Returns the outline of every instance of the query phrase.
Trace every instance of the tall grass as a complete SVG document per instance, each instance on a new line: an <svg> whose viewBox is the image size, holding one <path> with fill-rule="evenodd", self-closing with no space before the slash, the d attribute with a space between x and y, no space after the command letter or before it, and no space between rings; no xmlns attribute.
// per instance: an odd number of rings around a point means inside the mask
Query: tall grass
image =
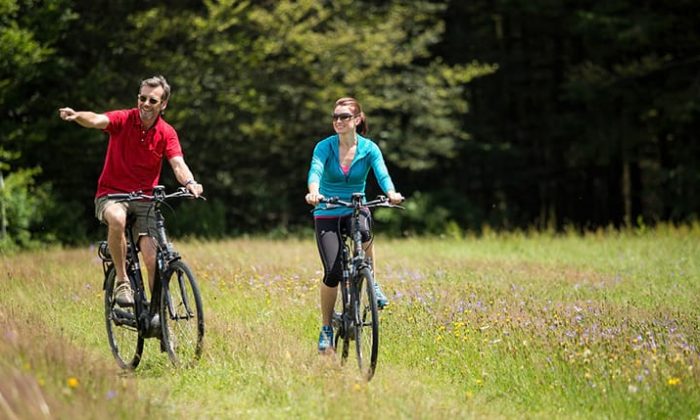
<svg viewBox="0 0 700 420"><path fill-rule="evenodd" d="M333 357L319 356L315 349L319 325L318 286L321 268L313 241L244 239L215 242L184 242L176 244L198 277L205 302L206 338L204 357L194 369L173 369L155 342L148 340L141 366L133 373L119 373L107 345L102 310L101 267L93 248L22 254L3 259L0 287L0 332L6 338L0 346L0 397L0 413L14 413L19 418L40 418L47 409L53 417L115 417L137 416L203 418L244 416L249 418L388 417L418 418L457 417L653 418L696 418L700 413L700 310L697 302L700 295L700 226L688 228L661 227L656 230L557 235L525 232L460 239L377 240L377 276L393 304L381 314L381 336L378 372L369 384L360 378L353 363L343 366Z"/></svg>

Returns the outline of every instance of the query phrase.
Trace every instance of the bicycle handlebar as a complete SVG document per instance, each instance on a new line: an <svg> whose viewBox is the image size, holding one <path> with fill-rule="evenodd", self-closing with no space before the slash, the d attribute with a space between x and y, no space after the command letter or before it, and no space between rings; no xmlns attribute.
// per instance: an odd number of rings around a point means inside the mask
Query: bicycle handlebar
<svg viewBox="0 0 700 420"><path fill-rule="evenodd" d="M120 202L143 201L143 200L150 201L164 201L175 198L198 198L206 201L206 197L202 196L196 197L184 187L180 187L174 192L169 194L161 193L155 193L152 195L144 194L143 191L136 191L128 193L107 194L107 198Z"/></svg>
<svg viewBox="0 0 700 420"><path fill-rule="evenodd" d="M323 198L318 202L327 204L326 208L329 209L343 207L353 208L357 205L360 207L374 208L375 207L383 207L404 209L404 207L402 206L390 203L388 197L381 195L376 197L376 199L363 203L359 201L357 203L345 201L336 196L335 197Z"/></svg>

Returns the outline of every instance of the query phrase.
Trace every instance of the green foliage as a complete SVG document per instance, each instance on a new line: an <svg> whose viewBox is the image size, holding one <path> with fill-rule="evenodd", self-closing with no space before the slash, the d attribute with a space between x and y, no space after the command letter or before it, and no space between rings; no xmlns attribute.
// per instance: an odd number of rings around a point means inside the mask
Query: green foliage
<svg viewBox="0 0 700 420"><path fill-rule="evenodd" d="M191 236L201 238L223 238L228 231L227 227L228 221L226 217L226 206L222 201L215 199L204 202L200 201L184 202L173 207L173 211L164 210L164 215L166 219L166 224L169 234L174 237Z"/></svg>
<svg viewBox="0 0 700 420"><path fill-rule="evenodd" d="M176 22L160 17L168 10L146 11L133 16L134 26L144 34L150 52L148 67L166 60L176 65L171 71L179 100L188 107L173 105L171 121L182 130L186 150L195 150L187 159L205 179L209 191L231 203L228 216L241 224L243 229L286 226L304 212L303 195L310 156L314 143L332 132L328 116L337 97L352 95L362 102L369 119L370 135L385 151L390 164L417 169L434 167L438 158L453 156L456 145L468 137L459 127L459 116L468 109L462 95L463 84L473 78L495 71L492 67L475 64L451 66L430 57L429 48L439 40L443 29L439 17L442 7L430 2L414 2L410 6L399 3L378 6L371 3L343 1L325 5L315 1L283 1L260 5L250 2L208 2L205 14L181 14ZM162 37L181 39L175 51L158 48Z"/></svg>
<svg viewBox="0 0 700 420"><path fill-rule="evenodd" d="M0 194L1 205L4 208L7 226L7 235L0 243L0 251L4 252L13 250L17 247L24 248L37 246L43 240L51 240L50 235L33 232L33 228L43 220L45 203L50 199L47 185L36 186L34 178L41 171L38 169L26 169L10 173L4 180L4 184Z"/></svg>
<svg viewBox="0 0 700 420"><path fill-rule="evenodd" d="M20 6L16 0L1 0L0 5L0 106L5 106L12 87L19 81L31 74L35 73L35 66L43 61L50 54L50 49L44 46L37 40L32 28L23 27L18 17Z"/></svg>
<svg viewBox="0 0 700 420"><path fill-rule="evenodd" d="M374 213L374 217L381 225L380 231L396 235L422 235L426 234L431 235L442 234L446 229L447 225L451 223L449 210L441 205L429 194L424 194L420 192L416 192L411 195L410 199L403 204L405 211L398 211L394 209L377 209Z"/></svg>
<svg viewBox="0 0 700 420"><path fill-rule="evenodd" d="M689 1L642 5L626 0L596 4L544 1L311 1L175 0L167 2L60 0L0 0L0 167L41 167L36 184L49 183L60 204L46 214L46 228L68 243L93 234L99 227L92 216L92 198L106 149L105 134L60 121L55 110L62 106L99 112L135 106L134 94L142 77L163 73L175 89L165 117L179 131L186 159L208 194L221 202L204 219L210 221L195 234L223 230L222 234L269 231L284 234L309 226L308 209L303 200L309 158L315 142L333 132L328 117L335 98L348 95L357 97L365 107L372 139L380 144L397 187L409 197L417 190L436 204L436 216L426 206L425 217L396 216L391 231L458 234L487 225L500 229L594 229L599 226L620 226L640 220L650 226L660 221L687 222L697 219L700 202L700 144L695 141L700 113L697 77L697 19ZM69 227L82 219L76 232ZM173 177L165 164L164 177Z"/></svg>
<svg viewBox="0 0 700 420"><path fill-rule="evenodd" d="M393 236L442 236L452 238L462 238L469 227L478 229L480 221L483 217L473 203L463 198L451 196L449 192L443 191L423 192L417 191L412 193L402 205L405 209L401 211L394 209L384 209L380 208L374 211L373 216L378 225L374 227L376 231Z"/></svg>

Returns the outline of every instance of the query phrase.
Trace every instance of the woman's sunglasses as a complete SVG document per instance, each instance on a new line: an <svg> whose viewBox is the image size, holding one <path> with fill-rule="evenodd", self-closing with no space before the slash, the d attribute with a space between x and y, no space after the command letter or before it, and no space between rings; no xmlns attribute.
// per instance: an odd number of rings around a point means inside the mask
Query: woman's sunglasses
<svg viewBox="0 0 700 420"><path fill-rule="evenodd" d="M144 95L138 95L137 97L140 102L144 102L148 101L149 104L154 105L155 105L161 102L160 100L152 97L148 97Z"/></svg>
<svg viewBox="0 0 700 420"><path fill-rule="evenodd" d="M349 121L352 118L358 116L348 113L343 113L339 114L333 114L332 117L332 121L336 121L345 122Z"/></svg>

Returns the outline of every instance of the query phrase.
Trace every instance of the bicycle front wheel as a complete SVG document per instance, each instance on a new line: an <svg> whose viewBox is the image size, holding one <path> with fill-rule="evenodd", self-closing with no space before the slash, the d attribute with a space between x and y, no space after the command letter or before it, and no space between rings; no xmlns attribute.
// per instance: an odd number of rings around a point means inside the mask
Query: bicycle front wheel
<svg viewBox="0 0 700 420"><path fill-rule="evenodd" d="M105 307L105 317L108 340L112 353L120 367L124 369L135 369L138 365L140 361L144 345L144 337L139 333L136 314L134 306L123 308L118 305L114 299L114 291L116 275L116 269L112 266L107 272L104 289L105 293L104 301Z"/></svg>
<svg viewBox="0 0 700 420"><path fill-rule="evenodd" d="M174 261L170 266L164 279L160 313L163 343L171 361L177 366L190 366L200 358L203 346L204 326L203 307L200 292L193 274L189 267L182 261Z"/></svg>
<svg viewBox="0 0 700 420"><path fill-rule="evenodd" d="M332 322L334 333L334 346L336 353L340 353L341 360L341 364L345 364L349 355L350 341L350 336L347 329L348 325L346 321L347 317L345 310L347 300L347 289L343 280L338 287L340 291L339 295L336 299Z"/></svg>
<svg viewBox="0 0 700 420"><path fill-rule="evenodd" d="M355 311L356 309L355 330L356 351L359 369L368 381L372 378L376 370L379 342L379 320L378 311L374 288L374 281L372 273L369 268L363 268L358 274L356 280Z"/></svg>

